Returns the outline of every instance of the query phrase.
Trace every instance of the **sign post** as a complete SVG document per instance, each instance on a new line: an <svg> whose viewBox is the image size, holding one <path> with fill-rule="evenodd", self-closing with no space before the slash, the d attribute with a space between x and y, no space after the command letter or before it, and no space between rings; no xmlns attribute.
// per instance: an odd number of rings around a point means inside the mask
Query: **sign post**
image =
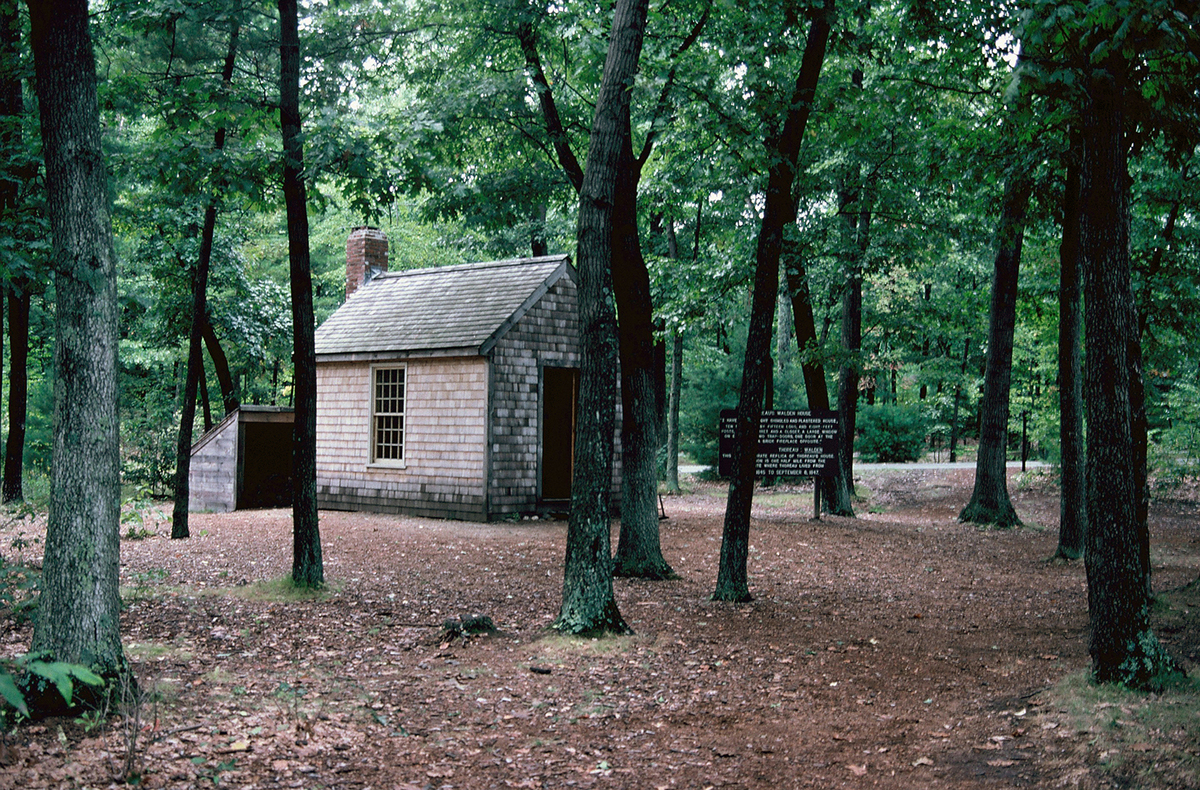
<svg viewBox="0 0 1200 790"><path fill-rule="evenodd" d="M820 489L819 478L836 474L839 428L836 411L828 410L767 410L762 413L755 470L756 477L770 476L814 479L814 521L820 517ZM732 461L736 437L736 410L721 410L719 441L719 475L730 478L734 473Z"/></svg>

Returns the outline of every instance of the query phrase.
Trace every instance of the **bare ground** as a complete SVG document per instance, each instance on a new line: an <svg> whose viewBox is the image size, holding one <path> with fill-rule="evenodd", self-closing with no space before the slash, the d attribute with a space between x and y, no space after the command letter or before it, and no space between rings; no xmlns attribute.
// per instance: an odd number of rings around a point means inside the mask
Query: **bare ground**
<svg viewBox="0 0 1200 790"><path fill-rule="evenodd" d="M955 522L970 492L971 471L867 472L859 518L811 520L807 489L778 488L757 495L750 561L752 604L709 602L716 575L725 490L698 482L687 495L665 498L664 555L683 578L668 582L616 581L617 602L636 634L596 641L568 639L547 632L560 600L566 522L536 521L484 525L365 514L323 512L321 526L329 591L318 597L292 597L278 581L290 571L290 511L193 515L191 540L170 541L169 527L147 512L127 523L129 531L155 533L122 544L123 634L140 681L140 705L102 723L55 719L19 728L0 743L0 789L119 786L129 760L146 787L329 788L823 788L1196 787L1200 773L1200 717L1195 694L1158 699L1132 695L1086 698L1086 584L1082 564L1047 564L1056 546L1057 492L1046 478L1013 480L1010 489L1027 528L994 532ZM1159 634L1187 669L1194 670L1200 648L1200 588L1200 535L1195 497L1156 502L1151 520ZM501 630L490 636L444 638L445 618L487 614ZM0 652L11 656L28 649L30 628L5 620ZM6 557L13 537L38 538L38 525L16 520L0 531ZM1145 713L1176 705L1168 724ZM23 552L36 562L40 542Z"/></svg>

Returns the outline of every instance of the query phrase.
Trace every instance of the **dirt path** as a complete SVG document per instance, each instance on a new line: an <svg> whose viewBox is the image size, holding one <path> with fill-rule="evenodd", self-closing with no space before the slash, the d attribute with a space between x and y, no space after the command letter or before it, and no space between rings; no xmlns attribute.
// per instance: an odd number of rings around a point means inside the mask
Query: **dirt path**
<svg viewBox="0 0 1200 790"><path fill-rule="evenodd" d="M969 494L970 471L869 472L862 482L873 496L859 519L810 520L806 490L780 489L757 496L750 559L752 603L737 606L707 601L715 580L724 490L710 485L667 500L663 552L683 579L671 582L616 581L617 602L636 634L597 642L547 635L559 601L565 522L476 525L364 514L323 513L322 530L329 593L318 599L289 600L273 582L290 570L290 512L266 511L192 516L192 540L171 542L165 525L153 537L123 541L124 634L142 680L144 729L133 751L147 787L330 788L699 788L866 787L909 788L1108 787L1144 773L1148 759L1176 761L1156 786L1190 786L1200 754L1200 718L1164 736L1171 750L1125 748L1126 768L1104 770L1106 741L1078 725L1052 688L1086 668L1086 589L1083 566L1045 564L1056 545L1057 494L1044 486L1013 487L1018 510L1032 528L997 533L958 524L954 517ZM88 733L78 723L53 721L21 729L0 752L0 788L103 787L113 782L128 751L123 718ZM1200 577L1200 543L1194 503L1156 506L1153 530L1156 589L1175 590ZM1159 632L1190 669L1198 658L1198 619L1179 609ZM494 636L442 641L438 632L446 617L486 613L501 630ZM3 636L6 655L28 648L27 625Z"/></svg>

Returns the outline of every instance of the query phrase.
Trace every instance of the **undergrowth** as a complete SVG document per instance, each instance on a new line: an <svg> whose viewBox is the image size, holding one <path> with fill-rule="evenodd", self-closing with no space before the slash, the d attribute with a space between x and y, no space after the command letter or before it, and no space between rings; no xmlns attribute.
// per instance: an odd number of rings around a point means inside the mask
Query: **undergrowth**
<svg viewBox="0 0 1200 790"><path fill-rule="evenodd" d="M1071 731L1081 737L1089 753L1087 762L1125 786L1136 787L1200 787L1200 680L1188 677L1158 693L1137 692L1119 685L1093 683L1087 671L1067 676L1043 695L1047 711L1054 710L1065 716Z"/></svg>

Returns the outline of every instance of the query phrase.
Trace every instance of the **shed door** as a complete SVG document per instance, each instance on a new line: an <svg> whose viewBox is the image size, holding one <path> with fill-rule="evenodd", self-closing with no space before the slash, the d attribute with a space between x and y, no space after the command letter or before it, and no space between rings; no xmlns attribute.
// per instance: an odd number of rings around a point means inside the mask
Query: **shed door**
<svg viewBox="0 0 1200 790"><path fill-rule="evenodd" d="M575 368L544 367L543 372L542 430L542 500L565 500L570 498L574 455L575 419L579 385L579 370Z"/></svg>

